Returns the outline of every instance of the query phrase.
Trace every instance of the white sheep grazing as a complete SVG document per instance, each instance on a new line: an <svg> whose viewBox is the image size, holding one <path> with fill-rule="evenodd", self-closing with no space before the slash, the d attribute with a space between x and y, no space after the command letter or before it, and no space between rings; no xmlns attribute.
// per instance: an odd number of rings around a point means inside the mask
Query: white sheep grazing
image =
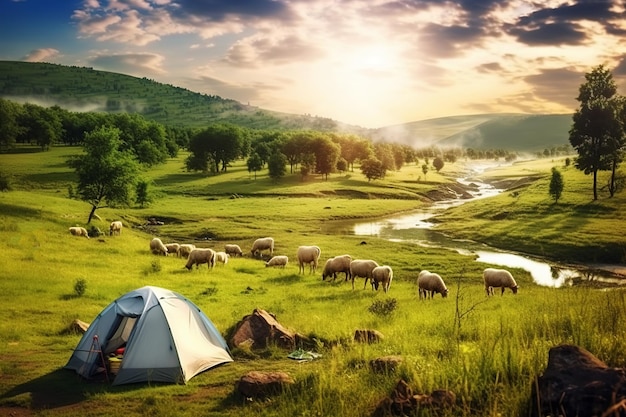
<svg viewBox="0 0 626 417"><path fill-rule="evenodd" d="M352 261L352 257L346 254L342 255L336 256L327 260L324 266L322 277L323 281L327 277L333 277L333 281L335 281L337 274L342 272L345 273L345 281L351 278L350 265Z"/></svg>
<svg viewBox="0 0 626 417"><path fill-rule="evenodd" d="M168 252L167 248L160 239L155 237L151 240L150 245L151 252L155 254L159 254L165 256L167 256Z"/></svg>
<svg viewBox="0 0 626 417"><path fill-rule="evenodd" d="M121 221L112 221L110 225L110 236L114 235L115 234L120 235L123 227L123 225Z"/></svg>
<svg viewBox="0 0 626 417"><path fill-rule="evenodd" d="M285 267L288 263L288 256L280 255L279 256L275 256L265 263L266 268L267 267L278 267L285 268Z"/></svg>
<svg viewBox="0 0 626 417"><path fill-rule="evenodd" d="M179 253L180 257L182 257L187 258L193 249L196 249L196 246L193 244L180 244Z"/></svg>
<svg viewBox="0 0 626 417"><path fill-rule="evenodd" d="M517 294L518 286L515 280L509 271L502 269L486 268L483 273L483 278L487 295L494 295L493 288L501 287L501 295L503 295L506 288L510 288L513 294Z"/></svg>
<svg viewBox="0 0 626 417"><path fill-rule="evenodd" d="M269 250L270 258L273 254L274 246L274 239L271 237L267 237L265 238L260 238L254 241L251 251L252 256L262 255L262 251Z"/></svg>
<svg viewBox="0 0 626 417"><path fill-rule="evenodd" d="M89 235L87 231L84 227L80 227L76 226L74 227L70 227L69 230L70 234L74 236L83 236L89 239Z"/></svg>
<svg viewBox="0 0 626 417"><path fill-rule="evenodd" d="M215 253L215 263L221 263L222 265L226 265L228 262L230 255L223 251L220 251Z"/></svg>
<svg viewBox="0 0 626 417"><path fill-rule="evenodd" d="M425 299L428 297L433 298L436 293L440 293L443 298L447 297L449 291L446 286L442 278L439 274L433 273L426 270L422 270L418 276L418 285L419 299Z"/></svg>
<svg viewBox="0 0 626 417"><path fill-rule="evenodd" d="M390 287L393 276L393 271L391 267L387 265L384 265L376 267L372 270L372 277L371 277L373 289L377 291L380 284L386 294Z"/></svg>
<svg viewBox="0 0 626 417"><path fill-rule="evenodd" d="M354 290L354 279L360 277L364 277L365 279L364 290L366 286L369 279L370 281L372 277L372 270L380 265L376 261L370 260L357 259L352 261L350 265L350 271L352 283L352 287Z"/></svg>
<svg viewBox="0 0 626 417"><path fill-rule="evenodd" d="M305 268L305 264L309 264L309 273L312 274L316 271L321 253L321 249L317 246L299 246L297 250L297 257L299 265L299 273L304 273Z"/></svg>
<svg viewBox="0 0 626 417"><path fill-rule="evenodd" d="M185 266L188 270L192 269L193 265L196 265L196 269L198 269L200 264L207 264L208 269L212 269L215 265L215 250L208 248L196 248L191 251L188 257L188 260Z"/></svg>
<svg viewBox="0 0 626 417"><path fill-rule="evenodd" d="M174 254L177 256L175 257L180 257L180 247L181 245L177 243L168 243L164 245L167 248L168 252L168 254Z"/></svg>
<svg viewBox="0 0 626 417"><path fill-rule="evenodd" d="M239 245L235 244L227 244L226 243L224 252L229 255L232 256L243 256L243 253Z"/></svg>

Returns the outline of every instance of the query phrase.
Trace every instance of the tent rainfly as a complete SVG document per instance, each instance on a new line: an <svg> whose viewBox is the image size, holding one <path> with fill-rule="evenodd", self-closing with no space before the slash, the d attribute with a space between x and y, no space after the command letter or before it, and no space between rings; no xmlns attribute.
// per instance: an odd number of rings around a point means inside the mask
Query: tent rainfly
<svg viewBox="0 0 626 417"><path fill-rule="evenodd" d="M185 383L197 374L221 364L233 361L224 339L207 316L192 302L176 292L153 286L146 286L125 294L107 306L93 321L81 339L65 367L88 379L96 375L106 365L101 363L102 355L106 358L120 348L125 347L120 366L113 381L114 385L142 382L160 382ZM94 352L94 340L98 345L103 355Z"/></svg>

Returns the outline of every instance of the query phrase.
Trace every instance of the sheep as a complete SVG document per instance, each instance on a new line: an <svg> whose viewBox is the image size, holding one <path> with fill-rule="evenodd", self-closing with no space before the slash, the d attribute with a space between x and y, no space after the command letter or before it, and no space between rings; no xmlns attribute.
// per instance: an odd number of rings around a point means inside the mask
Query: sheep
<svg viewBox="0 0 626 417"><path fill-rule="evenodd" d="M114 235L115 234L120 235L123 227L123 225L121 221L112 221L110 225L110 236Z"/></svg>
<svg viewBox="0 0 626 417"><path fill-rule="evenodd" d="M322 275L322 281L327 277L333 276L333 281L336 279L337 273L345 272L345 281L351 278L350 266L352 258L349 254L342 255L336 256L327 260L324 267Z"/></svg>
<svg viewBox="0 0 626 417"><path fill-rule="evenodd" d="M273 266L284 268L288 263L288 256L280 255L278 256L274 256L268 261L265 264L266 267L275 267Z"/></svg>
<svg viewBox="0 0 626 417"><path fill-rule="evenodd" d="M227 264L230 256L229 254L223 251L220 251L215 253L215 264L220 263L224 265Z"/></svg>
<svg viewBox="0 0 626 417"><path fill-rule="evenodd" d="M232 256L243 256L243 253L239 245L235 244L227 244L226 243L224 252L229 255Z"/></svg>
<svg viewBox="0 0 626 417"><path fill-rule="evenodd" d="M374 268L371 273L371 278L373 289L378 290L379 284L382 284L382 287L385 293L387 293L389 289L391 282L393 278L393 271L391 267L387 265L383 265Z"/></svg>
<svg viewBox="0 0 626 417"><path fill-rule="evenodd" d="M196 249L196 246L193 244L180 244L179 253L180 257L182 257L187 258L193 249Z"/></svg>
<svg viewBox="0 0 626 417"><path fill-rule="evenodd" d="M257 254L262 255L262 251L269 250L270 258L273 254L274 246L274 239L271 237L267 237L265 238L260 238L254 241L251 251L252 256L257 256Z"/></svg>
<svg viewBox="0 0 626 417"><path fill-rule="evenodd" d="M70 234L74 236L83 236L89 239L89 235L87 231L84 227L80 227L76 226L74 227L70 227L69 230Z"/></svg>
<svg viewBox="0 0 626 417"><path fill-rule="evenodd" d="M380 266L376 261L370 260L357 259L350 262L350 272L352 283L352 287L354 290L354 282L355 278L360 277L364 277L365 279L364 290L366 286L369 278L371 281L372 275L371 275L373 268Z"/></svg>
<svg viewBox="0 0 626 417"><path fill-rule="evenodd" d="M321 253L321 249L317 246L299 246L297 250L297 257L299 265L299 273L304 274L305 264L308 264L310 268L309 269L310 274L312 274L316 271Z"/></svg>
<svg viewBox="0 0 626 417"><path fill-rule="evenodd" d="M486 268L483 273L483 278L486 292L487 296L494 295L493 287L501 287L501 295L503 295L506 288L510 288L513 294L517 294L518 286L515 280L509 271L502 269Z"/></svg>
<svg viewBox="0 0 626 417"><path fill-rule="evenodd" d="M212 269L215 265L215 250L208 248L195 248L189 253L188 260L185 266L188 270L192 269L193 265L196 265L196 269L198 269L200 264L207 264L208 269Z"/></svg>
<svg viewBox="0 0 626 417"><path fill-rule="evenodd" d="M168 252L167 248L159 238L156 237L151 240L150 245L151 252L155 254L159 254L165 256L167 256Z"/></svg>
<svg viewBox="0 0 626 417"><path fill-rule="evenodd" d="M168 243L164 245L167 248L168 252L168 254L174 254L177 256L175 257L180 257L180 249L181 245L177 243Z"/></svg>
<svg viewBox="0 0 626 417"><path fill-rule="evenodd" d="M419 299L425 299L428 297L433 298L436 293L440 293L444 299L447 297L449 291L446 286L442 278L439 274L433 273L426 270L423 270L419 273L417 282L418 284Z"/></svg>

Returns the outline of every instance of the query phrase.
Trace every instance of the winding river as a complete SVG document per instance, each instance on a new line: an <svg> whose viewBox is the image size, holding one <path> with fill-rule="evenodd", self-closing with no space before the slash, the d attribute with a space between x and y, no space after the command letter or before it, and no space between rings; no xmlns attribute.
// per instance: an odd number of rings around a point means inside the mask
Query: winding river
<svg viewBox="0 0 626 417"><path fill-rule="evenodd" d="M488 184L477 181L475 176L495 165L483 164L474 166L468 177L457 179L460 183L477 185L476 191L472 191L472 199L460 199L438 202L431 206L411 213L364 222L345 221L332 223L332 233L347 234L361 236L375 236L392 241L410 242L422 246L446 248L474 258L478 262L523 269L529 272L538 285L557 287L565 285L571 285L574 281L582 279L590 279L615 284L626 284L626 280L614 278L611 274L598 272L596 268L581 266L581 269L554 264L518 253L502 250L469 240L454 239L436 230L436 224L431 221L435 216L448 208L476 199L493 196L503 191L495 188ZM594 270L593 276L588 275L590 270Z"/></svg>

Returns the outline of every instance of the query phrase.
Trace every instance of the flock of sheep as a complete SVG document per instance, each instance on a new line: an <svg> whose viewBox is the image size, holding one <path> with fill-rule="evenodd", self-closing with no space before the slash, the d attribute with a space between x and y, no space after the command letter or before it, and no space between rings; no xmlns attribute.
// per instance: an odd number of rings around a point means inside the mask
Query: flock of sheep
<svg viewBox="0 0 626 417"><path fill-rule="evenodd" d="M384 292L388 292L393 278L393 269L387 265L379 265L376 261L369 259L353 259L348 253L330 258L326 261L322 271L322 280L330 279L335 280L338 274L344 273L345 281L351 280L353 290L355 278L365 278L364 290L369 280L373 290L378 290L381 286ZM189 243L181 245L177 243L165 244L158 238L153 238L150 244L151 251L156 254L166 255L172 253L188 259L185 267L190 270L195 265L207 264L210 269L217 263L226 264L230 256L244 256L241 248L235 244L226 244L223 251L218 251L208 248L197 248ZM494 295L493 288L501 288L501 296L506 288L510 288L513 294L517 293L518 285L509 271L502 269L486 268L483 273L483 278L487 295ZM433 298L436 293L441 294L445 298L449 292L442 277L438 274L423 270L418 277L419 299ZM274 239L270 237L255 239L250 252L253 257L261 256L264 251L268 251L270 259L265 263L265 267L277 267L284 268L289 263L289 257L285 255L274 255ZM322 250L317 246L299 246L296 252L296 257L299 267L299 274L304 274L307 266L310 274L314 274L317 270Z"/></svg>
<svg viewBox="0 0 626 417"><path fill-rule="evenodd" d="M343 273L346 281L351 280L353 290L355 278L365 278L364 290L369 280L373 290L377 290L381 285L385 294L389 290L393 277L393 269L387 265L379 265L376 261L369 259L354 259L348 254L332 257L326 261L322 273L322 281L332 277L333 282L339 274ZM165 256L172 254L178 257L188 258L185 266L188 270L203 264L207 264L208 268L213 268L217 263L226 264L231 256L244 256L240 246L235 244L226 244L223 251L216 251L210 248L197 248L194 244L164 243L160 238L156 237L150 241L150 249L152 253ZM502 269L486 268L483 273L483 279L487 296L494 294L494 288L501 288L501 296L508 287L513 294L517 293L518 285L509 271ZM420 299L433 298L437 293L446 298L449 292L443 279L439 274L424 270L419 273L417 282ZM279 267L284 268L289 262L288 255L273 255L274 249L274 239L270 237L255 239L250 252L253 257L260 257L266 250L271 258L265 263L265 267ZM321 254L321 249L317 246L299 246L296 253L299 269L299 274L304 274L307 264L311 275L316 272ZM123 226L121 221L115 221L110 224L109 235L121 234ZM82 227L69 227L70 235L89 237L86 229Z"/></svg>

